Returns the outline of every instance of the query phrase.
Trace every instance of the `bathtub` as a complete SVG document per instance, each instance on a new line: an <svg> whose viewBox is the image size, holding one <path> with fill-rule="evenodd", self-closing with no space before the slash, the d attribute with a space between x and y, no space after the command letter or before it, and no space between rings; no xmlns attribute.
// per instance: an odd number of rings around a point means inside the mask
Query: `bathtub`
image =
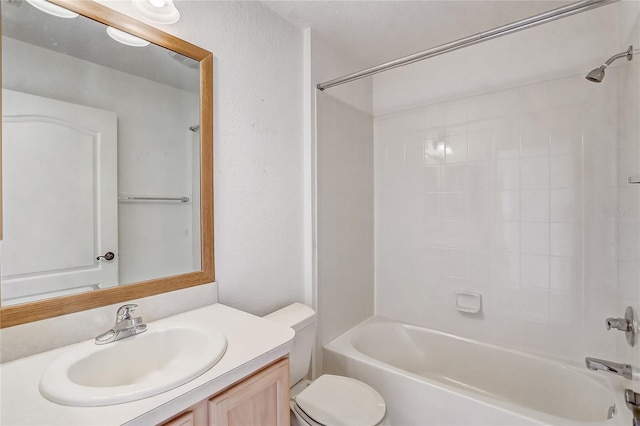
<svg viewBox="0 0 640 426"><path fill-rule="evenodd" d="M624 379L602 372L592 372L581 366L574 366L542 357L427 329L391 321L381 317L373 317L323 347L323 369L325 373L344 375L358 379L374 387L385 399L389 424L394 426L415 425L611 425L631 425L631 416L623 401ZM617 412L612 419L608 419L610 412Z"/></svg>

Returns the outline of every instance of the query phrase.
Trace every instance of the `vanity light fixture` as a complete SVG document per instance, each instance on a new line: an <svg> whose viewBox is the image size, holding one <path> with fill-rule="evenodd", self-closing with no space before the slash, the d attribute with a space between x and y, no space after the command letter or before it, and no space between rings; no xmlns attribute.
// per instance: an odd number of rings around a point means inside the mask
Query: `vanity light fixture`
<svg viewBox="0 0 640 426"><path fill-rule="evenodd" d="M74 12L54 4L46 0L25 0L34 7L44 12L57 17L64 18L75 18L79 16L78 14Z"/></svg>
<svg viewBox="0 0 640 426"><path fill-rule="evenodd" d="M150 44L148 41L132 35L128 33L109 26L106 30L108 35L114 40L118 42L129 46L138 47L142 47L146 46Z"/></svg>
<svg viewBox="0 0 640 426"><path fill-rule="evenodd" d="M154 23L161 24L172 24L177 22L180 18L180 14L173 2L173 0L132 0L132 4L135 11L148 20Z"/></svg>

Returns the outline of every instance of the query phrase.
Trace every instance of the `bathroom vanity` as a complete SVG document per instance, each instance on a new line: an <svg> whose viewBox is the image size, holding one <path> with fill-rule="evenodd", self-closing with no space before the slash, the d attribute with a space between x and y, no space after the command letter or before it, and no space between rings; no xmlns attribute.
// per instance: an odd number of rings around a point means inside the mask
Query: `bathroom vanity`
<svg viewBox="0 0 640 426"><path fill-rule="evenodd" d="M288 358L284 358L266 367L222 392L191 407L163 424L163 426L230 425L286 425L289 420L289 363Z"/></svg>
<svg viewBox="0 0 640 426"><path fill-rule="evenodd" d="M292 329L220 304L215 304L147 324L151 330L166 323L177 322L215 328L225 335L227 342L226 351L219 361L201 375L182 385L150 397L119 404L88 407L56 404L43 397L39 389L40 380L49 366L66 353L88 343L83 342L2 364L0 368L3 384L0 412L0 423L10 425L170 425L210 425L245 424L249 425L270 424L287 425L289 420L289 367L288 356L294 335ZM116 345L139 337L134 336L108 345Z"/></svg>

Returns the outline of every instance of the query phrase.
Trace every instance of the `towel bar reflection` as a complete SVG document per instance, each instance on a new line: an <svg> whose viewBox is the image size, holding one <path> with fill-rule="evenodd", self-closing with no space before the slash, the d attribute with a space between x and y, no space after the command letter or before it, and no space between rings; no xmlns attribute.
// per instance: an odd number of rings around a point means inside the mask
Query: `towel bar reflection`
<svg viewBox="0 0 640 426"><path fill-rule="evenodd" d="M155 197L133 196L123 196L119 198L119 201L178 201L184 203L189 202L189 197Z"/></svg>
<svg viewBox="0 0 640 426"><path fill-rule="evenodd" d="M628 178L628 182L631 184L640 184L640 175L635 175Z"/></svg>

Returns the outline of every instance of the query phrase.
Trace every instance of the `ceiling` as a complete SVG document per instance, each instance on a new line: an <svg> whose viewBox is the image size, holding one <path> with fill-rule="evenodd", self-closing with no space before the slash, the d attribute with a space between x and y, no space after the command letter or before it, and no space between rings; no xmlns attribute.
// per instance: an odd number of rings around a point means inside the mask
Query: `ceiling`
<svg viewBox="0 0 640 426"><path fill-rule="evenodd" d="M509 23L570 3L564 0L522 0L518 1L492 0L451 0L415 1L393 0L371 1L276 1L262 0L265 5L299 28L310 28L344 54L349 55L364 67L372 66L424 50L451 41Z"/></svg>

